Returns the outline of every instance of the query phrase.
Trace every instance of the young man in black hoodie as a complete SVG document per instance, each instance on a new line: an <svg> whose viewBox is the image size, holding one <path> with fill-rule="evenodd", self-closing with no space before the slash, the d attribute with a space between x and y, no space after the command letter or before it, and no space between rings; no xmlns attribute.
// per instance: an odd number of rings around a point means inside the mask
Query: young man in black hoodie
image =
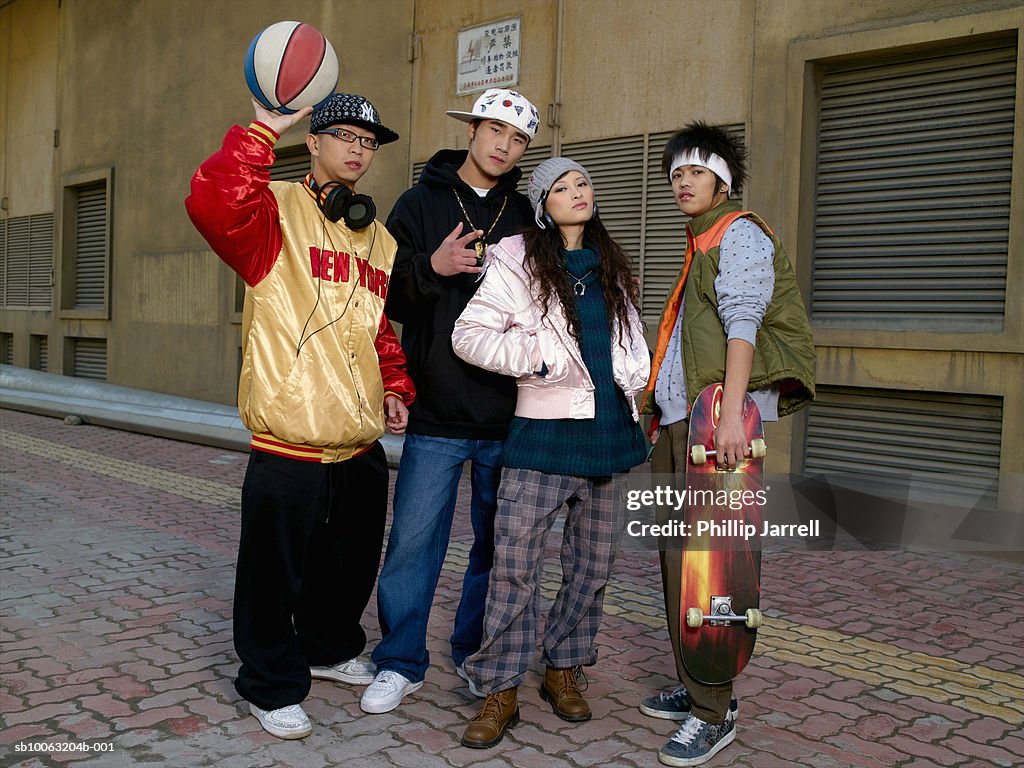
<svg viewBox="0 0 1024 768"><path fill-rule="evenodd" d="M429 613L448 544L463 462L472 461L471 523L475 534L451 637L452 659L464 680L463 661L480 647L488 580L493 557L493 528L502 444L515 407L516 381L468 364L454 356L451 344L453 325L476 290L485 247L521 230L532 216L528 199L515 189L522 172L515 167L540 126L537 109L514 90L489 89L476 101L471 112L449 111L447 115L468 123L469 150L440 150L429 161L416 185L400 196L385 225L399 243L385 308L388 318L403 325L402 344L418 395L410 411L408 428L396 482L393 522L378 587L378 606L382 637L373 654L378 676L362 695L361 708L368 713L389 712L407 695L421 687L429 661L425 640Z"/></svg>

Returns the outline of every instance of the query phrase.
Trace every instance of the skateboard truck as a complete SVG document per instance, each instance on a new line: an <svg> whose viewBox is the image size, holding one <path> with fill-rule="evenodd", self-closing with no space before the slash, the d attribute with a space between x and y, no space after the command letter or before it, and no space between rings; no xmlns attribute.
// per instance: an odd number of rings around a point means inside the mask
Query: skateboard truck
<svg viewBox="0 0 1024 768"><path fill-rule="evenodd" d="M705 464L708 458L716 456L717 452L715 449L708 449L703 445L697 444L692 446L691 451L691 459L694 464L700 466ZM764 440L759 438L751 441L749 448L751 458L763 458L766 454L766 444Z"/></svg>
<svg viewBox="0 0 1024 768"><path fill-rule="evenodd" d="M727 626L733 623L742 622L749 628L755 629L761 626L763 622L763 616L760 610L753 608L746 610L744 614L740 615L733 613L731 596L711 596L710 614L706 615L698 608L692 607L687 609L685 619L687 626L691 628L700 628L705 621L709 621L709 626Z"/></svg>

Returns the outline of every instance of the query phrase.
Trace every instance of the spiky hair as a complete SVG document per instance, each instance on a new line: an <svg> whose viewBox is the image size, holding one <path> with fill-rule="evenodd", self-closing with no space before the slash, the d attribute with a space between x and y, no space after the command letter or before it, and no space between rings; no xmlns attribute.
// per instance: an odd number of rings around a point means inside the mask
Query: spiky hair
<svg viewBox="0 0 1024 768"><path fill-rule="evenodd" d="M741 192L747 176L747 152L738 138L730 134L721 126L712 126L702 121L697 121L687 125L670 137L665 146L662 158L662 169L664 176L668 177L673 159L678 155L693 149L704 161L712 154L720 156L726 163L732 175L732 190L734 194Z"/></svg>

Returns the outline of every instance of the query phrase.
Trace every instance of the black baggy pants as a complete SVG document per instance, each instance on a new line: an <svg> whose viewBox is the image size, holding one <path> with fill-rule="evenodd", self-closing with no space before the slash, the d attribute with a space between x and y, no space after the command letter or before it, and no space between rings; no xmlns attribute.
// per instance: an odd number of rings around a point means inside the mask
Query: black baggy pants
<svg viewBox="0 0 1024 768"><path fill-rule="evenodd" d="M361 654L367 641L360 620L372 592L380 562L385 525L388 488L388 471L383 446L378 442L369 450L346 461L335 463L307 462L252 450L242 490L240 540L235 582L233 624L235 648L242 662L235 686L241 697L263 709L272 710L302 702L311 688L310 666L329 666Z"/></svg>

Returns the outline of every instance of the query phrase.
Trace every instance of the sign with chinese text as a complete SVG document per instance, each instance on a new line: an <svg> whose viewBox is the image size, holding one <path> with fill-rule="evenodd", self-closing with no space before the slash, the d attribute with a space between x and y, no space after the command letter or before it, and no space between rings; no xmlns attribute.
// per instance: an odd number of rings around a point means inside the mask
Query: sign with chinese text
<svg viewBox="0 0 1024 768"><path fill-rule="evenodd" d="M465 29L459 31L457 42L457 94L461 95L496 87L506 88L517 85L519 81L520 41L521 18L512 18Z"/></svg>

